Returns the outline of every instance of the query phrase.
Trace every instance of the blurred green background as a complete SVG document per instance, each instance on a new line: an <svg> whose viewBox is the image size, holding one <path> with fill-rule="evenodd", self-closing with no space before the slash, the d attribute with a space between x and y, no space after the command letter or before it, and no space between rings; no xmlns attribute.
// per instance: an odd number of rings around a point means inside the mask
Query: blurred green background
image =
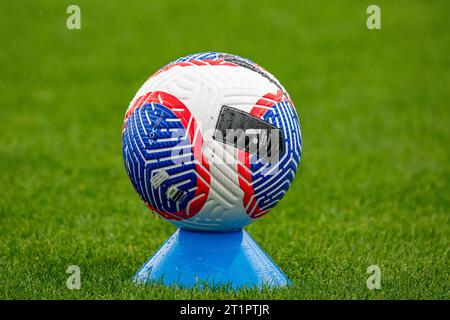
<svg viewBox="0 0 450 320"><path fill-rule="evenodd" d="M0 298L41 299L114 298L123 299L200 298L317 299L449 299L449 218L450 214L449 127L449 1L443 1L126 1L9 1L0 1ZM295 102L302 125L304 144L300 170L288 194L267 217L247 229L293 281L292 287L276 290L229 292L222 290L185 290L155 286L136 288L130 281L134 272L175 229L171 224L155 217L137 197L125 173L121 157L121 129L124 112L137 89L159 67L181 56L208 50L233 53L252 59L275 75L284 85ZM65 269L72 263L81 267L81 290L67 290ZM374 3L381 7L382 30L368 30L366 7ZM81 7L82 30L68 30L66 8L71 3ZM366 288L367 266L377 264L382 271L380 291Z"/></svg>

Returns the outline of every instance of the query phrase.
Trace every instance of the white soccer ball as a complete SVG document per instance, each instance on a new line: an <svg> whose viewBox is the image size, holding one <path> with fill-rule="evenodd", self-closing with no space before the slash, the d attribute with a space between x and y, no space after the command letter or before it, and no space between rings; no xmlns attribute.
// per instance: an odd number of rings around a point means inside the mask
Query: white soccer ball
<svg viewBox="0 0 450 320"><path fill-rule="evenodd" d="M253 62L238 56L224 53L206 52L181 58L160 69L145 82L132 100L126 113L122 133L123 157L127 173L137 193L151 210L181 228L214 231L226 231L238 229L262 217L276 205L288 190L297 170L300 161L302 144L299 120L294 106L288 94L275 77Z"/></svg>

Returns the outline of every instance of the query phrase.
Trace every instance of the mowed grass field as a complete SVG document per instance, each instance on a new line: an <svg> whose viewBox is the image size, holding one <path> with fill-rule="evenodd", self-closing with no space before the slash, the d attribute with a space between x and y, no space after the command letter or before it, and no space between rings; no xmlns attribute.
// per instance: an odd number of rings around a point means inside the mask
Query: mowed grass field
<svg viewBox="0 0 450 320"><path fill-rule="evenodd" d="M382 30L367 30L366 23L368 1L233 1L211 2L185 1L0 1L0 299L235 299L449 299L450 173L449 169L450 119L449 3L445 1L375 1L381 8ZM125 172L121 155L121 128L125 109L139 86L161 66L181 56L209 50L233 53L252 59L273 73L284 84L294 101L302 124L303 155L299 172L287 195L271 213L246 229L293 281L291 287L274 290L228 292L224 290L184 290L159 286L135 287L130 280L134 273L176 228L151 213L135 194ZM66 29L66 7L74 3L81 7L82 30ZM381 267L381 290L369 290L366 285L367 269L371 264ZM78 265L81 269L81 290L69 290L66 286L68 265Z"/></svg>

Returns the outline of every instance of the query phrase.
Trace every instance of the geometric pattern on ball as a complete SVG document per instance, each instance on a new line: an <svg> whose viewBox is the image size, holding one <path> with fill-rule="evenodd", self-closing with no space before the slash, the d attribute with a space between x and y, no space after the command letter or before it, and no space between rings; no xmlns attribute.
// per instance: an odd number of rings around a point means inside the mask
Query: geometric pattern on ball
<svg viewBox="0 0 450 320"><path fill-rule="evenodd" d="M269 93L262 97L251 110L250 114L266 121L278 128L280 128L283 136L284 148L284 152L276 163L273 164L259 157L244 150L239 150L238 160L239 183L245 194L243 200L244 207L247 213L254 219L260 218L268 212L278 203L288 190L297 170L300 161L302 144L300 125L293 106L289 100L278 90L277 94L273 94Z"/></svg>
<svg viewBox="0 0 450 320"><path fill-rule="evenodd" d="M122 133L123 157L127 173L136 192L151 210L182 228L206 230L234 230L260 218L272 209L286 193L294 177L301 158L302 143L300 123L293 104L288 94L276 78L251 60L230 54L214 52L204 52L180 58L161 68L146 81L132 101L126 113ZM231 153L219 147L219 152L235 159L233 164L218 165L210 158L212 153L204 154L205 150L211 150L222 142L210 141L210 135L203 132L215 126L215 120L208 123L207 118L216 119L223 105L227 105L263 120L280 129L283 139L284 151L277 163L271 164L258 156L237 148ZM181 195L175 200L168 194L174 186ZM205 101L202 97L208 95L207 90L218 93ZM166 178L158 181L160 172L166 173ZM207 141L201 135L206 134Z"/></svg>
<svg viewBox="0 0 450 320"><path fill-rule="evenodd" d="M160 69L155 73L151 76L153 77L172 68L176 66L180 67L199 66L211 65L230 66L238 66L235 63L222 59L220 55L224 55L216 52L203 52L205 53L200 53L189 55L185 57L180 58L168 64ZM248 63L253 63L252 61L245 59Z"/></svg>
<svg viewBox="0 0 450 320"><path fill-rule="evenodd" d="M203 140L199 129L194 118L187 107L175 97L163 92L149 92L148 94L138 99L133 107L127 113L123 133L123 156L127 173L136 191L149 208L165 218L171 220L187 219L194 216L203 206L208 196L210 178L208 161L202 155ZM169 188L174 186L183 193L183 197L178 201L171 200L167 194ZM169 175L157 188L151 183L156 175L163 170Z"/></svg>

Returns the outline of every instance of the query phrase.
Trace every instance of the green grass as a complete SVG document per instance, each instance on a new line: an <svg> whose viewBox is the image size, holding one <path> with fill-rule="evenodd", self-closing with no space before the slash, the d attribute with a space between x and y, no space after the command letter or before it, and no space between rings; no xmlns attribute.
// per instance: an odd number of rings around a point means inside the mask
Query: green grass
<svg viewBox="0 0 450 320"><path fill-rule="evenodd" d="M444 1L376 1L382 9L382 30L370 32L366 27L366 7L373 2L355 1L321 2L225 1L221 2L173 1L82 1L0 1L0 65L0 299L142 298L146 299L193 298L330 299L449 299L450 172L449 168L450 78L448 3ZM288 90L296 104L302 124L304 143L300 170L288 194L268 216L247 229L293 281L292 287L277 290L229 292L222 290L183 290L159 286L139 288L129 283L133 273L176 228L152 215L133 191L122 164L120 135L124 112L136 90L159 67L180 56L208 50L230 52L250 58L275 74ZM82 11L82 30L70 31L65 28L66 6L73 3L79 4ZM73 291L66 289L66 268L72 264L80 265L82 273L82 289ZM382 272L382 289L370 291L366 286L366 267L378 264Z"/></svg>

